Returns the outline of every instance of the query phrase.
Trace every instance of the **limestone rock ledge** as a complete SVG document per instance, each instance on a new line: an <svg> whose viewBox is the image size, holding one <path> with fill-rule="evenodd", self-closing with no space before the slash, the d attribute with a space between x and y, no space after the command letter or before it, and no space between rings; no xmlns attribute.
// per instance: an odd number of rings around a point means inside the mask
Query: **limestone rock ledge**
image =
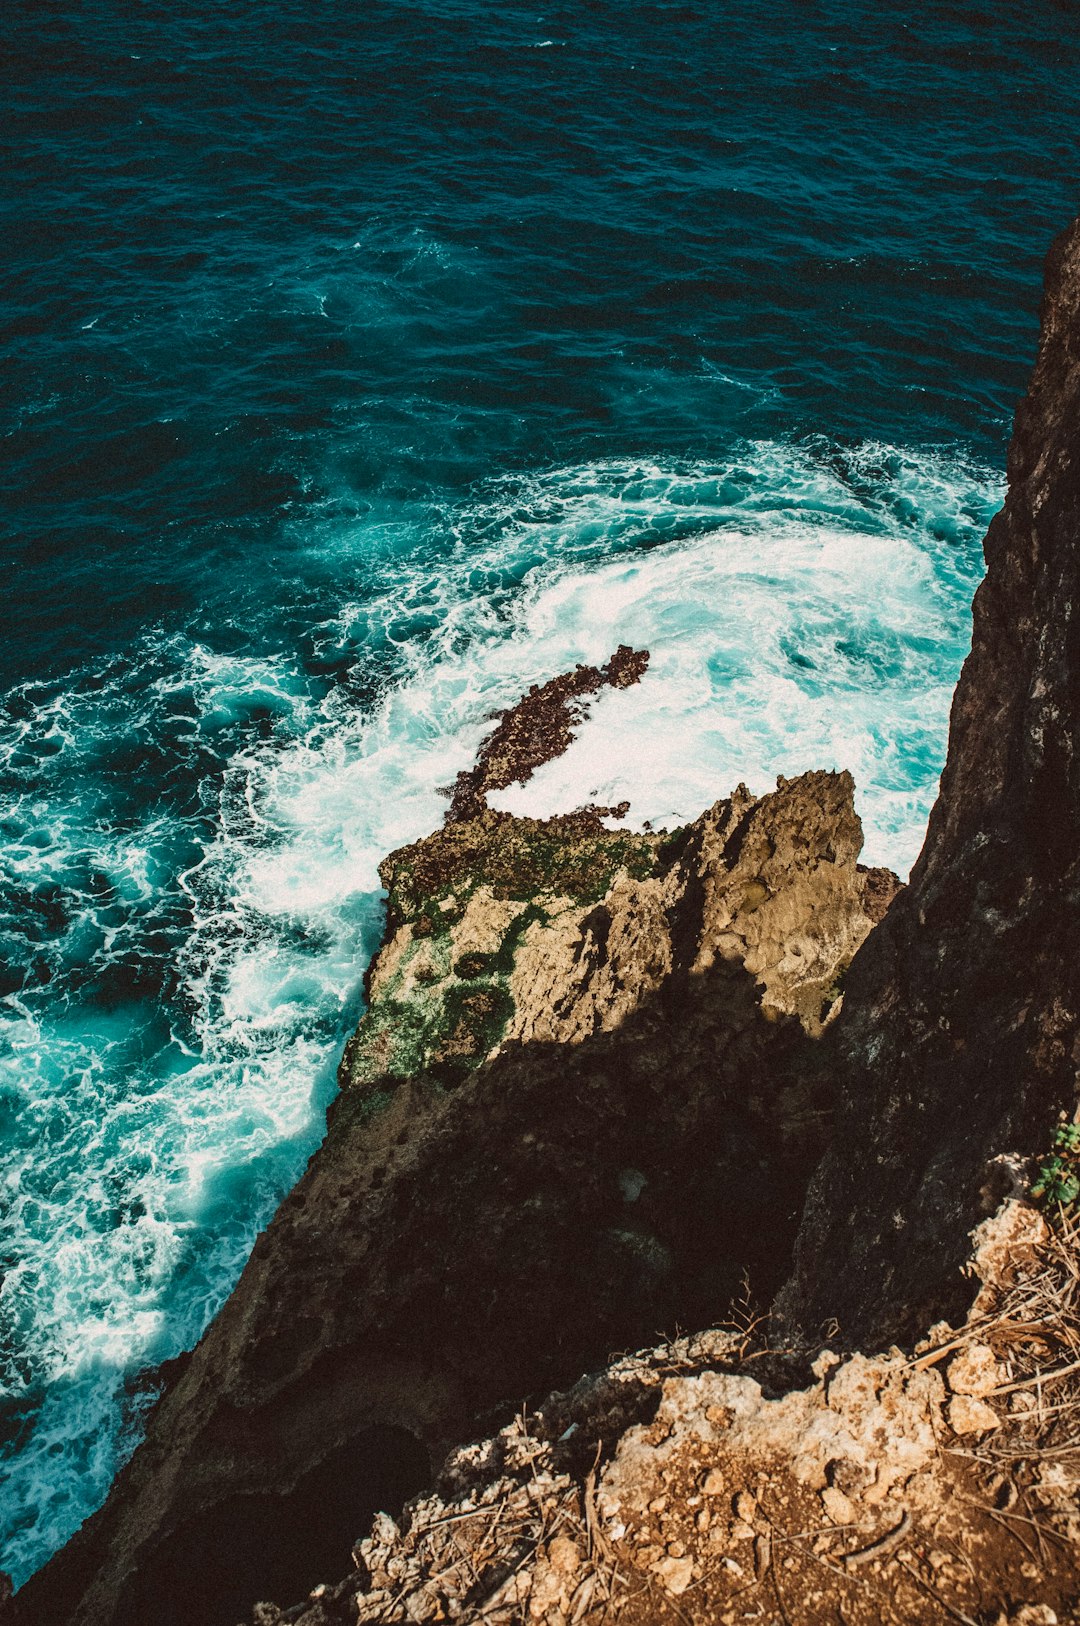
<svg viewBox="0 0 1080 1626"><path fill-rule="evenodd" d="M447 1622L667 1626L679 1622L878 1626L1056 1626L1075 1621L1080 1591L1080 1458L1075 1447L1080 1388L1064 1349L1080 1330L1080 1305L1075 1300L1075 1235L1051 1230L1033 1207L1012 1200L975 1234L971 1268L982 1284L972 1314L958 1330L939 1323L909 1352L841 1356L825 1348L805 1371L790 1356L749 1348L746 1332L713 1331L624 1358L481 1443L451 1456L436 1492L412 1502L399 1522L382 1513L354 1548L352 1573L287 1610L262 1603L250 1618L256 1626L332 1626ZM1036 1397L1054 1393L1052 1410Z"/></svg>
<svg viewBox="0 0 1080 1626"><path fill-rule="evenodd" d="M779 784L774 795L755 799L743 785L685 829L664 834L611 831L590 812L540 822L486 811L390 856L379 871L388 893L386 942L368 974L369 1009L346 1050L340 1074L343 1087L392 1088L395 1081L428 1072L451 1085L509 1044L575 1044L616 1030L674 979L698 978L725 968L752 978L754 1003L768 1022L791 1016L816 1038L839 1008L841 975L897 881L887 871L867 871L855 863L861 840L850 775L817 773Z"/></svg>
<svg viewBox="0 0 1080 1626"><path fill-rule="evenodd" d="M817 1039L839 1008L844 969L897 883L856 863L862 837L847 773L809 773L758 799L741 787L682 830L668 833L613 830L596 809L538 823L487 809L482 775L443 829L386 860L387 940L369 975L369 1008L346 1052L327 1139L257 1245L235 1291L151 1415L146 1437L101 1510L17 1596L20 1621L82 1626L231 1626L257 1596L294 1596L339 1560L370 1513L422 1487L447 1450L508 1417L523 1403L678 1325L709 1325L724 1313L746 1274L764 1302L788 1270L797 1214L827 1123L832 1077ZM562 737L567 687L554 684L528 697L529 728L504 717L499 732L532 763ZM604 669L616 686L639 676L644 660L626 650Z"/></svg>

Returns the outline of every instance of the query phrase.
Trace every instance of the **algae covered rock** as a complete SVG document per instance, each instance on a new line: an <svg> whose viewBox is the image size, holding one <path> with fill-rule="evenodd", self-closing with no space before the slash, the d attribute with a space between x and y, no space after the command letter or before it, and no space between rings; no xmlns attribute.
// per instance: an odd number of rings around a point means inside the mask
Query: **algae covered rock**
<svg viewBox="0 0 1080 1626"><path fill-rule="evenodd" d="M386 941L368 976L369 1009L345 1052L340 1075L343 1088L385 1089L401 1079L428 1072L449 1086L511 1042L577 1042L617 1028L673 977L697 977L726 965L752 974L765 1020L794 1015L808 1034L818 1035L837 1009L843 970L897 883L887 872L863 870L856 862L861 840L849 774L814 773L779 783L774 795L756 799L742 786L686 828L671 833L611 831L592 810L541 822L485 810L474 820L457 822L390 856L379 870L388 892Z"/></svg>

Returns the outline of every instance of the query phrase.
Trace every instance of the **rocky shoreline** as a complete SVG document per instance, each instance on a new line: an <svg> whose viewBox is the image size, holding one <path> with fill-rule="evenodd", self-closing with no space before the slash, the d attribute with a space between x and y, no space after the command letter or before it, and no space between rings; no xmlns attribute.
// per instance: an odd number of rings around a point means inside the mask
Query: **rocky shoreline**
<svg viewBox="0 0 1080 1626"><path fill-rule="evenodd" d="M115 1622L232 1620L257 1596L306 1586L371 1513L422 1487L444 1454L619 1348L636 1347L665 1326L707 1324L721 1318L747 1273L763 1305L788 1271L799 1203L823 1145L831 1078L813 1055L840 1006L843 973L896 880L857 865L861 836L850 775L815 773L757 799L741 787L680 832L610 830L596 809L541 822L483 809L390 856L382 868L388 894L386 940L368 975L368 1009L345 1053L327 1140L255 1249L237 1289L150 1418L146 1439L102 1510L19 1597L56 1618ZM336 1496L343 1527L326 1513L327 1498Z"/></svg>
<svg viewBox="0 0 1080 1626"><path fill-rule="evenodd" d="M423 1620L893 1622L1041 1625L1076 1618L1080 1435L1069 1353L1077 1343L1073 1231L1049 1228L1022 1196L1031 1159L1076 1107L1080 1036L1080 224L1050 254L1039 361L1012 440L1009 499L986 539L988 573L976 599L973 646L954 700L947 767L924 849L907 888L858 864L861 835L847 773L807 773L759 799L740 787L679 832L611 829L622 810L590 808L541 822L491 810L486 794L523 778L566 746L591 694L640 680L649 657L628 649L531 691L499 724L454 789L444 828L386 859L387 925L324 1144L258 1244L234 1293L151 1414L146 1438L100 1511L14 1599L15 1621L87 1626L232 1626L240 1616L271 1623ZM739 1327L680 1339L675 1329L730 1325L746 1278L750 1297ZM1012 1397L1038 1393L1035 1421Z"/></svg>

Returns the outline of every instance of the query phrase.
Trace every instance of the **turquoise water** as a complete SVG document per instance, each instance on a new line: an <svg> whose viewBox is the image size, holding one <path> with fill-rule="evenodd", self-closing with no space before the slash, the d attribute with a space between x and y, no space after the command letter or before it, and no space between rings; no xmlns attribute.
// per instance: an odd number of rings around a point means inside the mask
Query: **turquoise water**
<svg viewBox="0 0 1080 1626"><path fill-rule="evenodd" d="M808 766L852 769L872 860L909 868L934 794L987 520L1000 501L1008 423L1033 355L1041 255L1076 208L1080 38L1072 5L910 7L602 4L536 9L474 0L125 8L93 3L16 5L9 30L2 425L8 559L0 714L3 790L0 1285L0 1565L25 1578L98 1502L135 1439L150 1388L136 1375L192 1343L235 1281L257 1232L318 1142L341 1042L360 1012L360 975L381 934L378 858L435 825L494 708L576 660L604 660L621 641L653 651L641 686L604 695L568 755L499 801L538 814L629 797L632 823L689 819L742 778L756 791Z"/></svg>

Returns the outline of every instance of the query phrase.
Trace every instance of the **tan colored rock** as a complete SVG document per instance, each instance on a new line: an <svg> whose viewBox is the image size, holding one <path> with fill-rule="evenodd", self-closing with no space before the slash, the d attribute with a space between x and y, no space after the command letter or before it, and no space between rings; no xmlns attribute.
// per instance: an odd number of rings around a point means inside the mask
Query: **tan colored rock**
<svg viewBox="0 0 1080 1626"><path fill-rule="evenodd" d="M579 1570L582 1560L581 1550L573 1540L559 1536L550 1543L548 1550L548 1562L553 1570L564 1577L573 1576Z"/></svg>
<svg viewBox="0 0 1080 1626"><path fill-rule="evenodd" d="M949 1425L957 1435L964 1436L986 1433L999 1427L1001 1420L993 1408L984 1401L972 1396L961 1394L954 1397L948 1408Z"/></svg>
<svg viewBox="0 0 1080 1626"><path fill-rule="evenodd" d="M954 1394L976 1397L982 1397L991 1393L1004 1378L992 1350L984 1344L971 1343L949 1362L946 1371L947 1383Z"/></svg>
<svg viewBox="0 0 1080 1626"><path fill-rule="evenodd" d="M855 1523L858 1517L856 1509L850 1499L839 1489L829 1485L821 1494L821 1501L825 1513L834 1524L843 1526Z"/></svg>
<svg viewBox="0 0 1080 1626"><path fill-rule="evenodd" d="M855 867L862 838L849 775L818 773L778 782L775 794L755 799L742 785L695 821L678 861L660 861L662 837L568 824L565 836L557 826L487 814L446 829L388 858L381 872L391 892L390 917L396 923L369 974L369 1010L348 1050L341 1077L346 1085L405 1073L445 1057L480 1060L442 1015L443 1002L465 981L496 982L509 994L509 1009L492 1047L518 1042L578 1044L619 1027L665 984L686 948L683 908L692 903L691 973L704 974L723 961L746 969L760 987L756 1016L773 1023L794 1016L815 1037L838 1008L838 979L872 925L880 900L869 897L867 872ZM552 879L526 902L484 875L525 873L531 865ZM602 870L607 863L611 878L601 896L576 897L559 882ZM561 842L589 852L585 868L541 862L535 855ZM416 1020L401 1028L401 1004L412 1004Z"/></svg>
<svg viewBox="0 0 1080 1626"><path fill-rule="evenodd" d="M652 1567L652 1571L661 1581L667 1590L674 1596L680 1596L690 1585L693 1579L693 1560L689 1557L674 1557L668 1556L655 1563Z"/></svg>
<svg viewBox="0 0 1080 1626"><path fill-rule="evenodd" d="M995 1213L980 1223L971 1234L973 1254L966 1267L968 1273L978 1278L982 1285L970 1311L972 1317L983 1314L995 1300L1001 1290L1011 1284L1017 1271L1030 1263L1045 1245L1048 1233L1045 1217L1029 1202L1012 1199L1002 1204Z"/></svg>
<svg viewBox="0 0 1080 1626"><path fill-rule="evenodd" d="M732 1462L745 1457L763 1465L781 1461L795 1483L820 1493L829 1488L827 1471L840 1460L871 1486L879 1503L938 1458L935 1432L945 1389L937 1371L915 1372L900 1353L875 1360L853 1355L827 1381L768 1400L758 1384L746 1375L715 1372L667 1380L653 1430L629 1429L600 1483L599 1500L605 1516L633 1520L635 1507L644 1511L660 1471L677 1463L691 1448L698 1461L703 1450ZM736 1524L751 1538L755 1532L743 1513L756 1516L757 1500L745 1490L736 1494ZM730 1421L721 1429L707 1421L708 1407L721 1407Z"/></svg>

